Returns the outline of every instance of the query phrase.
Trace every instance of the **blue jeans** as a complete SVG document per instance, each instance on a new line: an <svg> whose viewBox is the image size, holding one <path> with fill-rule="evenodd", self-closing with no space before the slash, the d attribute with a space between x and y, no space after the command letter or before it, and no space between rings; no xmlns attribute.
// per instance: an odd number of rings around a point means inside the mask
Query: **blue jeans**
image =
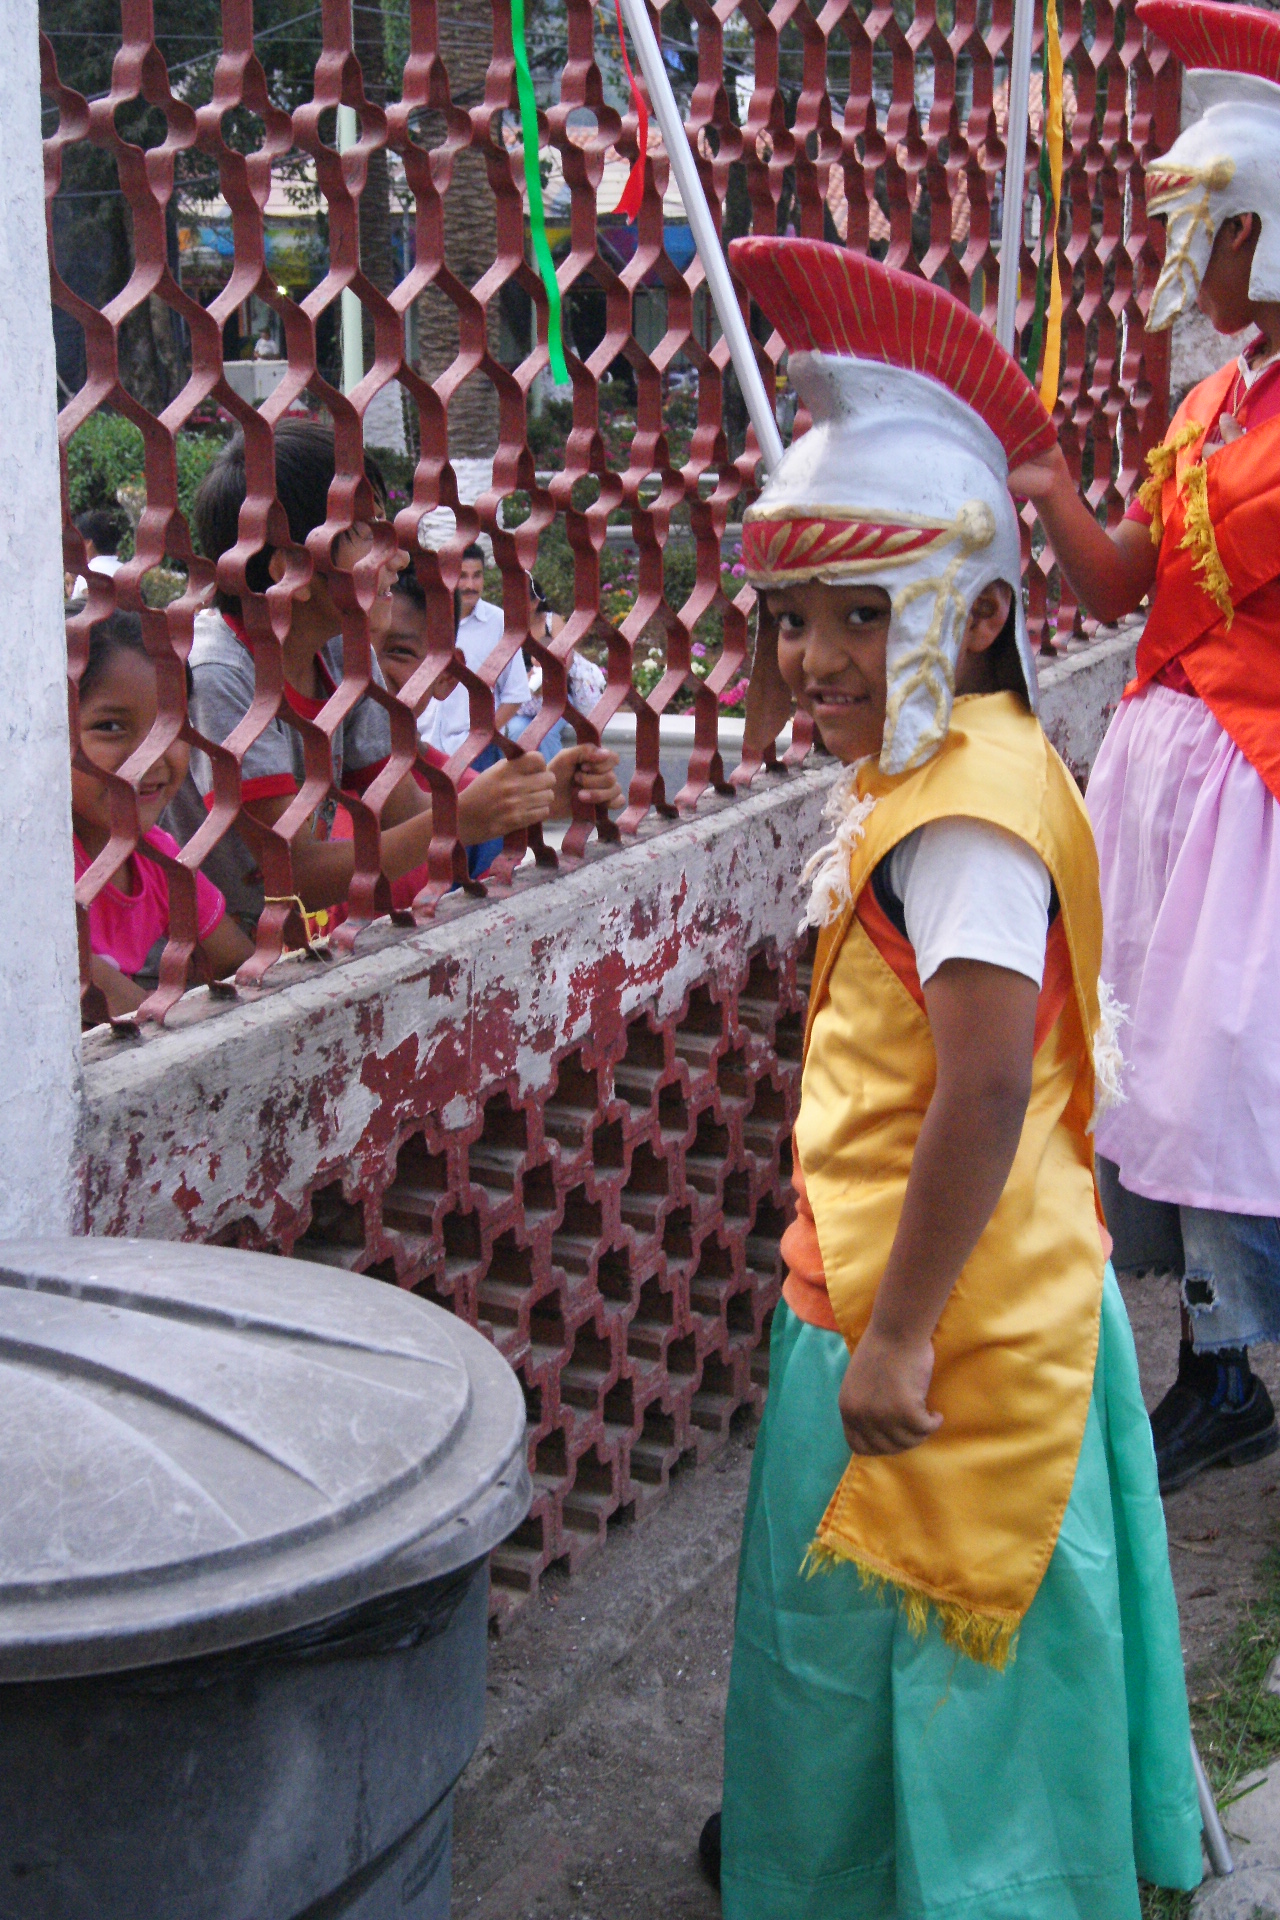
<svg viewBox="0 0 1280 1920"><path fill-rule="evenodd" d="M1244 1215L1149 1200L1122 1187L1115 1164L1098 1156L1098 1179L1108 1226L1115 1242L1113 1261L1118 1272L1155 1268L1177 1273L1197 1352L1280 1342L1280 1222L1272 1217Z"/></svg>
<svg viewBox="0 0 1280 1920"><path fill-rule="evenodd" d="M566 744L573 744L576 738L568 720L562 719L549 729L537 749L548 764ZM517 714L508 724L505 730L508 738L514 741L518 740L531 724L533 716L525 717Z"/></svg>
<svg viewBox="0 0 1280 1920"><path fill-rule="evenodd" d="M467 848L468 873L471 879L477 879L483 876L503 849L504 841L499 837ZM480 772L497 763L501 756L501 750L494 741L480 753L472 764L473 771Z"/></svg>

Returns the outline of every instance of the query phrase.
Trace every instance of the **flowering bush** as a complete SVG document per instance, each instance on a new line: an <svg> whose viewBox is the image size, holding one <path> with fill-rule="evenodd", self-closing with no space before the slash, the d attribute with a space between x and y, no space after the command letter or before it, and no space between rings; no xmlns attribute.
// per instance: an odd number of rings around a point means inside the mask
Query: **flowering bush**
<svg viewBox="0 0 1280 1920"><path fill-rule="evenodd" d="M739 533L724 539L720 560L720 586L723 599L700 616L690 647L690 682L705 681L721 659L724 636L724 606L739 596L745 576ZM604 623L619 629L632 613L639 595L640 558L634 545L609 539L599 553L599 609ZM636 429L635 404L627 383L606 378L599 386L599 426L611 467L626 470ZM557 609L567 615L575 602L575 560L559 515L540 537L536 570L539 583ZM663 555L663 590L668 607L677 612L689 602L697 581L697 547L691 536L686 509L677 509ZM572 403L554 399L530 425L530 439L540 467L557 468L572 424ZM687 460L698 411L697 394L689 388L673 388L664 401L663 423L671 462L677 466ZM634 642L632 679L637 692L647 699L666 673L666 625L659 615ZM721 713L741 714L747 682L741 677L716 696ZM532 502L522 493L505 502L504 523L512 528L528 517ZM608 648L601 628L580 645L584 654L606 667ZM695 704L696 686L687 681L670 700L670 712L688 711ZM500 603L503 591L497 570L486 576L486 595ZM630 514L620 511L613 520L630 531ZM387 473L393 484L401 484L401 475Z"/></svg>

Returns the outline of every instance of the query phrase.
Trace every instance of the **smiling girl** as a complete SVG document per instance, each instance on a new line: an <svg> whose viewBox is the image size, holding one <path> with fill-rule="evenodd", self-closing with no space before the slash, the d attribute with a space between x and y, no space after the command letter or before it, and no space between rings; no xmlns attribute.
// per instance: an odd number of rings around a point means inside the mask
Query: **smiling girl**
<svg viewBox="0 0 1280 1920"><path fill-rule="evenodd" d="M730 1920L1138 1920L1138 1876L1185 1888L1200 1880L1200 1844L1175 1604L1132 1338L1098 1230L1090 1128L1099 1078L1101 914L1093 840L1079 791L1037 722L1035 663L1020 602L1020 528L1007 485L1009 464L1052 445L1052 427L1025 379L975 317L939 289L819 241L749 238L730 249L741 280L789 349L788 377L812 419L744 516L743 563L763 599L747 719L748 749L763 751L799 705L844 768L829 795L833 837L809 862L806 922L818 929L795 1140L795 1218L781 1241L786 1277L771 1329L769 1389L745 1519L726 1727L724 1820L703 1835Z"/></svg>
<svg viewBox="0 0 1280 1920"><path fill-rule="evenodd" d="M82 757L104 773L120 775L154 729L158 711L156 672L145 646L138 615L118 611L91 627L88 660L79 683L79 740ZM91 973L113 1017L135 1011L146 995L134 977L151 969L170 932L169 885L164 867L153 859L129 854L88 906ZM156 824L186 776L190 749L175 737L134 781L142 845L175 859L179 844ZM223 896L202 873L196 872L198 951L215 978L234 971L252 952L251 943L226 913ZM72 803L76 878L77 882L111 841L108 783L82 764L72 764Z"/></svg>

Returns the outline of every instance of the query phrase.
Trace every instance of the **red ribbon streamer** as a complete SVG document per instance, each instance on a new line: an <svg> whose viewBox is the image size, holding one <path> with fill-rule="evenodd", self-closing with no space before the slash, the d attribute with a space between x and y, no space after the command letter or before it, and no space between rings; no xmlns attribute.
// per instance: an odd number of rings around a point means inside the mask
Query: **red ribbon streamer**
<svg viewBox="0 0 1280 1920"><path fill-rule="evenodd" d="M649 119L647 104L638 87L628 55L621 0L615 1L622 60L638 122L639 155L631 170L615 211L624 215L629 222L637 220L643 194L645 166L647 156Z"/></svg>

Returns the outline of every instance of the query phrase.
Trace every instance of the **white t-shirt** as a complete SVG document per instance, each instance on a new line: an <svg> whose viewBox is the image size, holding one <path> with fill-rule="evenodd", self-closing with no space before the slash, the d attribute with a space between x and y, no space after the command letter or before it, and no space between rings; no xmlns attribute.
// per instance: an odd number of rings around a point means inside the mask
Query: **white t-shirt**
<svg viewBox="0 0 1280 1920"><path fill-rule="evenodd" d="M418 721L419 738L450 758L464 742L470 730L470 697L467 688L459 683L444 700L430 700ZM456 645L470 669L480 668L502 639L506 619L501 609L480 599L472 612L459 623ZM511 704L518 707L529 697L529 683L522 655L518 650L498 676L494 690L494 707Z"/></svg>
<svg viewBox="0 0 1280 1920"><path fill-rule="evenodd" d="M956 815L918 828L897 845L888 859L890 890L900 901L922 986L947 959L965 958L1005 967L1042 984L1052 890L1049 872L1035 851L1017 837L990 823Z"/></svg>
<svg viewBox="0 0 1280 1920"><path fill-rule="evenodd" d="M88 570L110 577L120 570L124 563L117 555L97 554L88 561ZM75 599L85 597L88 592L88 585L84 576L77 576L72 589L71 598Z"/></svg>

